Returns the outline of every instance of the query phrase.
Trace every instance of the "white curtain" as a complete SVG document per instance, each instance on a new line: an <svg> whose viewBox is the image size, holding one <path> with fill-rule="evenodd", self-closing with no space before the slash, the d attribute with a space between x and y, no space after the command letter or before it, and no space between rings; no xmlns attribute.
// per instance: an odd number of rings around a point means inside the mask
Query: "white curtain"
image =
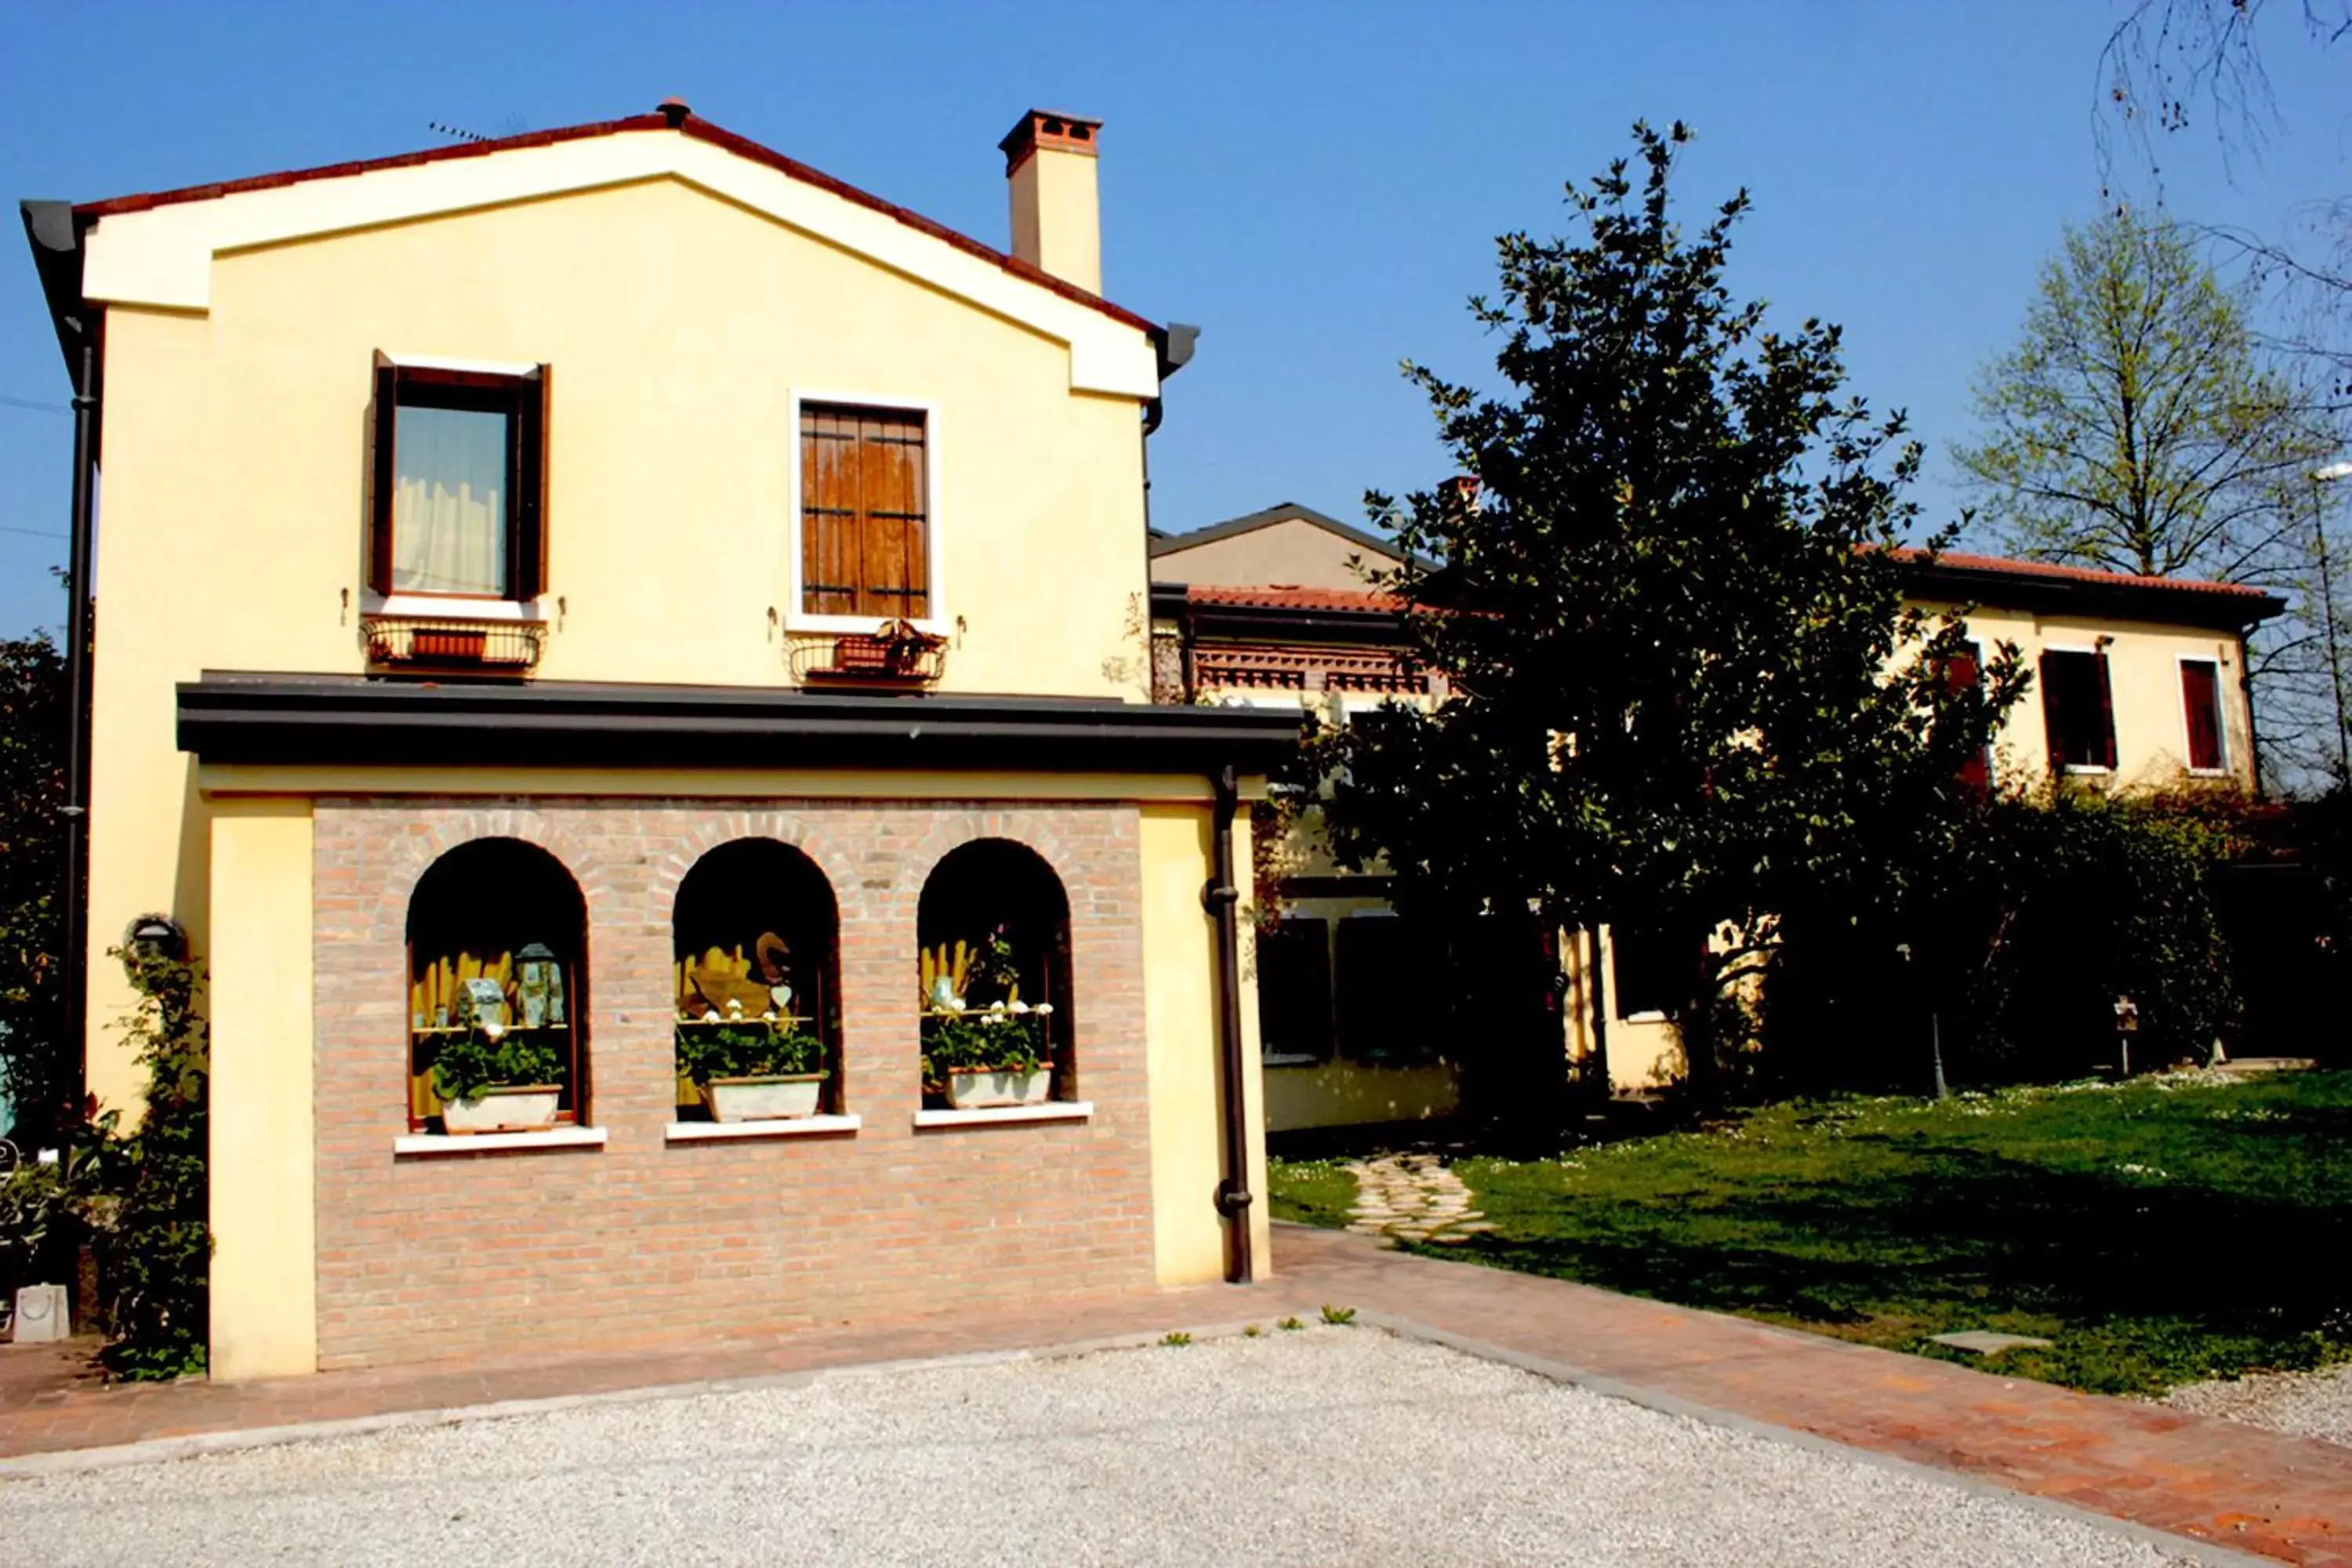
<svg viewBox="0 0 2352 1568"><path fill-rule="evenodd" d="M397 470L393 583L395 591L502 595L506 591L508 416L497 413L402 405L396 415L395 455Z"/></svg>

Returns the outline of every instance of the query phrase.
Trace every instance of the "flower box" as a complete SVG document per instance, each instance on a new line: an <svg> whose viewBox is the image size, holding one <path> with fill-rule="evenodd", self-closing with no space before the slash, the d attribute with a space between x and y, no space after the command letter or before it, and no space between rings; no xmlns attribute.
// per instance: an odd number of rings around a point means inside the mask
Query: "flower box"
<svg viewBox="0 0 2352 1568"><path fill-rule="evenodd" d="M475 1099L445 1100L441 1108L444 1131L453 1134L547 1131L556 1124L562 1090L558 1086L508 1086L486 1089Z"/></svg>
<svg viewBox="0 0 2352 1568"><path fill-rule="evenodd" d="M704 1089L713 1121L736 1122L808 1118L817 1112L824 1072L803 1074L709 1079Z"/></svg>
<svg viewBox="0 0 2352 1568"><path fill-rule="evenodd" d="M1043 1104L1049 1097L1053 1069L1047 1066L1033 1069L952 1068L946 1073L946 1094L950 1108L960 1110Z"/></svg>

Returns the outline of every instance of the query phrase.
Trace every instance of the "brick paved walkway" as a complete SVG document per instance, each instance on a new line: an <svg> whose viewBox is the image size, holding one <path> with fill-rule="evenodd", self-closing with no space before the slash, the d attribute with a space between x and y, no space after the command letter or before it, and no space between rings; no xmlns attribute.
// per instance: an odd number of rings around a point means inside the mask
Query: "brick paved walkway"
<svg viewBox="0 0 2352 1568"><path fill-rule="evenodd" d="M2117 1401L1561 1282L1399 1254L1364 1237L1282 1226L1276 1237L1279 1278L1244 1289L1217 1287L1055 1303L1012 1312L845 1326L782 1338L579 1353L489 1364L446 1363L234 1385L198 1382L110 1390L74 1376L75 1360L49 1347L0 1348L0 1457L272 1426L793 1373L904 1358L1033 1348L1311 1313L1323 1302L1564 1369L1594 1387L1801 1431L2163 1530L2300 1563L2352 1567L2352 1449L2161 1408Z"/></svg>

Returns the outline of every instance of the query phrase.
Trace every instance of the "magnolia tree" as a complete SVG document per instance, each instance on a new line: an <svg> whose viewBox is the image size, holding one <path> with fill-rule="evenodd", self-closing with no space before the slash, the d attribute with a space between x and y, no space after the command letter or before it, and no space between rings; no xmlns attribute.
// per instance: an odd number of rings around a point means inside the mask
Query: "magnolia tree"
<svg viewBox="0 0 2352 1568"><path fill-rule="evenodd" d="M1902 495L1921 460L1903 425L1845 394L1839 330L1813 319L1781 332L1724 284L1732 232L1749 203L1737 194L1691 234L1676 222L1668 187L1685 129L1634 128L1639 153L1567 196L1580 231L1573 239L1500 238L1500 293L1472 307L1502 342L1496 366L1507 389L1490 396L1412 363L1462 481L1368 505L1394 524L1405 561L1381 584L1404 597L1414 649L1454 694L1430 711L1392 704L1375 719L1311 736L1304 763L1322 784L1325 832L1342 864L1391 871L1400 909L1448 921L1533 916L1541 929L1652 932L1671 955L1668 987L1696 1090L1718 1091L1722 1067L1745 1061L1740 984L1791 942L1864 940L1889 962L1975 801L1965 775L2024 684L2014 647L1977 651L1958 620L1927 621L1903 605L1895 554L1917 511Z"/></svg>

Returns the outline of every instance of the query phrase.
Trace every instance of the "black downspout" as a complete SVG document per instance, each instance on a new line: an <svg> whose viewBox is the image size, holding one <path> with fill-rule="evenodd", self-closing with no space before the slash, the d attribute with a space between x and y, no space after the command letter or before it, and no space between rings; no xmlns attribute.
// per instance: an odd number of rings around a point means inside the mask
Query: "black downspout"
<svg viewBox="0 0 2352 1568"><path fill-rule="evenodd" d="M1214 775L1214 877L1203 892L1203 902L1214 915L1217 926L1217 983L1223 1088L1225 1174L1217 1193L1216 1205L1230 1226L1229 1283L1249 1284L1254 1277L1249 1211L1254 1200L1249 1189L1245 1081L1239 980L1238 889L1235 880L1232 840L1238 799L1235 772L1229 764Z"/></svg>
<svg viewBox="0 0 2352 1568"><path fill-rule="evenodd" d="M1584 929L1589 969L1589 988L1593 1043L1591 1066L1594 1081L1588 1085L1588 1093L1605 1111L1613 1097L1608 1046L1609 1003L1605 971L1607 966L1600 924L1595 924Z"/></svg>
<svg viewBox="0 0 2352 1568"><path fill-rule="evenodd" d="M78 323L79 341L72 405L75 417L67 661L69 709L66 762L67 861L64 882L64 1037L60 1044L73 1068L67 1078L73 1089L71 1105L58 1109L71 1121L78 1121L84 1108L87 1059L87 990L89 816L88 753L89 718L92 710L90 620L96 416L96 351L88 313Z"/></svg>
<svg viewBox="0 0 2352 1568"><path fill-rule="evenodd" d="M2248 723L2248 743L2252 800L2259 802L2263 799L2261 757L2248 644L2248 637L2257 624L2241 627L2237 636L2242 693L2245 703ZM2331 670L2332 677L2338 673Z"/></svg>

